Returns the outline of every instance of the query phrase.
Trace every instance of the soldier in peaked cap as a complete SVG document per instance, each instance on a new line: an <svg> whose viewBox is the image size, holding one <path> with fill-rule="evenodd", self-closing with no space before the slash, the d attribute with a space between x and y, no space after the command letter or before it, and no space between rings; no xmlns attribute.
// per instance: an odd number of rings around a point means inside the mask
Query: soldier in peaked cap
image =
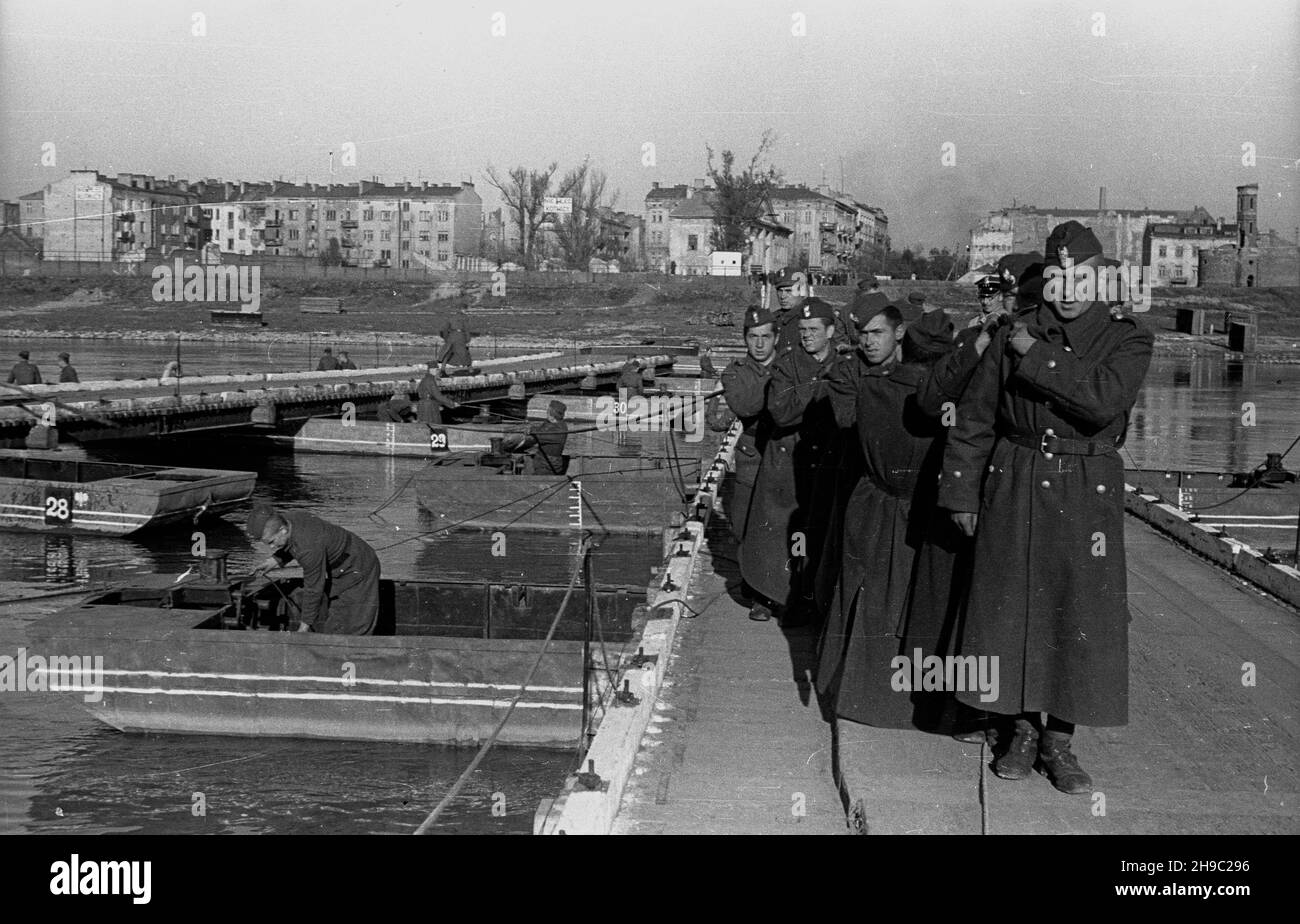
<svg viewBox="0 0 1300 924"><path fill-rule="evenodd" d="M735 471L723 500L733 535L740 546L741 571L752 603L749 617L757 621L765 621L771 618L771 607L754 584L764 570L764 548L757 545L757 532L754 539L748 539L749 514L756 492L793 493L793 484L783 485L780 480L792 478L792 471L774 470L763 476L761 466L764 450L772 431L771 419L766 410L766 391L775 355L775 316L771 311L751 306L744 314L745 356L732 362L722 373L721 381L727 406L742 423L743 431L737 443L734 458Z"/></svg>
<svg viewBox="0 0 1300 924"><path fill-rule="evenodd" d="M1153 336L1130 318L1113 318L1105 301L1076 301L1068 275L1098 265L1104 254L1093 231L1073 220L1056 227L1047 240L1043 300L995 332L960 400L944 452L939 499L960 530L974 537L974 571L959 654L999 659L1000 698L988 704L969 693L957 693L963 703L1014 718L1014 737L994 762L994 772L1005 779L1021 779L1036 767L1063 793L1091 792L1091 780L1071 750L1075 724L1114 726L1128 723L1128 621L1123 511L1123 467L1117 453L1151 358Z"/></svg>

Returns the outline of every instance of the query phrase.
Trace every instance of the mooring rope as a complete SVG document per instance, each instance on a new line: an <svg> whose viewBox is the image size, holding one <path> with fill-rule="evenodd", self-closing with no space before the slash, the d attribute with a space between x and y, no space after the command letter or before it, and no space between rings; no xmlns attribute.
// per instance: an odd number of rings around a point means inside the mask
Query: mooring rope
<svg viewBox="0 0 1300 924"><path fill-rule="evenodd" d="M584 538L578 550L578 558L565 593L536 658L523 682L498 724L470 763L443 798L413 833L417 835L425 835L456 797L495 743L534 677L556 632L579 577L583 569L584 559L589 547L589 540Z"/></svg>

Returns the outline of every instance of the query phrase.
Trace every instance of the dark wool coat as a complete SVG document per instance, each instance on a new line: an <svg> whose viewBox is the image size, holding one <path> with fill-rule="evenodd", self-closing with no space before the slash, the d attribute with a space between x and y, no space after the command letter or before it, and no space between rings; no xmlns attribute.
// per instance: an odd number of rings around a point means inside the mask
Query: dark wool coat
<svg viewBox="0 0 1300 924"><path fill-rule="evenodd" d="M821 363L801 348L775 359L767 389L766 406L774 426L762 449L762 460L750 505L741 557L742 577L754 589L782 607L793 604L810 588L803 576L815 574L833 496L833 468L836 463L839 443L834 415L825 392L825 376L841 359L832 351ZM802 533L802 549L794 549L795 533Z"/></svg>
<svg viewBox="0 0 1300 924"><path fill-rule="evenodd" d="M734 472L728 483L723 502L734 538L743 544L750 505L762 457L763 447L772 428L771 421L765 410L766 389L771 373L771 364L766 365L746 356L732 362L723 372L721 379L727 406L742 421L743 431L736 445L734 455Z"/></svg>
<svg viewBox="0 0 1300 924"><path fill-rule="evenodd" d="M440 425L442 421L442 407L451 408L455 403L445 397L440 388L437 377L431 372L427 372L417 385L418 409L417 413L419 422L431 425Z"/></svg>
<svg viewBox="0 0 1300 924"><path fill-rule="evenodd" d="M869 367L855 359L853 366L843 365L829 387L839 424L854 426L864 469L849 498L843 517L841 566L820 644L817 688L839 716L875 726L905 728L914 726L914 699L910 692L893 690L891 660L902 652L902 638L917 550L934 504L934 489L914 497L941 426L921 411L916 396L929 371L924 365L893 363ZM930 459L928 484L933 485L936 459Z"/></svg>
<svg viewBox="0 0 1300 924"><path fill-rule="evenodd" d="M1004 714L1042 710L1069 722L1102 726L1126 724L1128 707L1128 621L1124 546L1123 467L1117 451L1151 358L1153 336L1130 318L1113 319L1104 303L1094 303L1077 319L1062 322L1047 305L1020 314L1038 340L1022 358L1009 347L1010 327L1001 328L988 347L958 405L956 425L948 432L938 502L951 510L978 512L972 581L959 650L962 655L999 657L1000 695L993 703L980 703L976 694L957 694L964 703ZM1107 450L1097 455L1047 453L1013 442L1012 434L1042 436L1049 428L1060 438L1091 441Z"/></svg>
<svg viewBox="0 0 1300 924"><path fill-rule="evenodd" d="M320 633L364 635L372 633L378 617L380 564L374 550L355 534L308 513L296 511L285 511L280 514L292 525L288 544L276 555L283 563L295 559L302 568L304 580L299 619Z"/></svg>

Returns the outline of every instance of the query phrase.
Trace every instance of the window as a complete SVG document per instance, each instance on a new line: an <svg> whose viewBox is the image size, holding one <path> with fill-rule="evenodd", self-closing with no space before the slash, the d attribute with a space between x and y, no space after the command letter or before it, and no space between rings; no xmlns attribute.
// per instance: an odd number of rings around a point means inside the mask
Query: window
<svg viewBox="0 0 1300 924"><path fill-rule="evenodd" d="M403 231L411 231L411 222L408 220L403 220L401 224Z"/></svg>
<svg viewBox="0 0 1300 924"><path fill-rule="evenodd" d="M374 239L374 230L365 230L363 233L363 240L367 242L372 242Z"/></svg>
<svg viewBox="0 0 1300 924"><path fill-rule="evenodd" d="M326 210L326 221L333 221L337 220L337 210Z"/></svg>
<svg viewBox="0 0 1300 924"><path fill-rule="evenodd" d="M299 229L289 229L288 234L288 238L295 241L300 239L300 235L301 233Z"/></svg>
<svg viewBox="0 0 1300 924"><path fill-rule="evenodd" d="M374 221L374 208L366 208L363 213L363 220L368 221Z"/></svg>
<svg viewBox="0 0 1300 924"><path fill-rule="evenodd" d="M227 238L226 249L228 250L234 250L234 238Z"/></svg>
<svg viewBox="0 0 1300 924"><path fill-rule="evenodd" d="M234 212L227 212L227 229L233 229L234 225Z"/></svg>
<svg viewBox="0 0 1300 924"><path fill-rule="evenodd" d="M380 239L383 241L387 241L391 240L391 231L387 230L382 230Z"/></svg>
<svg viewBox="0 0 1300 924"><path fill-rule="evenodd" d="M1169 278L1169 268L1167 264L1161 263L1159 266L1159 270L1158 274L1160 278Z"/></svg>
<svg viewBox="0 0 1300 924"><path fill-rule="evenodd" d="M445 208L439 208L437 214L437 220L440 222L446 222L450 220L450 211Z"/></svg>
<svg viewBox="0 0 1300 924"><path fill-rule="evenodd" d="M403 201L401 204L401 210L404 212L410 212L410 205L411 205L410 201Z"/></svg>
<svg viewBox="0 0 1300 924"><path fill-rule="evenodd" d="M420 231L419 234L419 240L422 242L429 242L431 239L431 233L428 231Z"/></svg>
<svg viewBox="0 0 1300 924"><path fill-rule="evenodd" d="M401 249L405 251L410 249L410 239L405 239L401 241Z"/></svg>
<svg viewBox="0 0 1300 924"><path fill-rule="evenodd" d="M437 233L437 242L441 244L442 243L449 243L449 233L444 231Z"/></svg>
<svg viewBox="0 0 1300 924"><path fill-rule="evenodd" d="M387 221L391 220L391 210L381 210L380 215L380 220Z"/></svg>
<svg viewBox="0 0 1300 924"><path fill-rule="evenodd" d="M246 229L240 228L238 234L238 239L242 241L246 239Z"/></svg>
<svg viewBox="0 0 1300 924"><path fill-rule="evenodd" d="M698 251L698 235L692 234L687 237L687 247L688 251Z"/></svg>
<svg viewBox="0 0 1300 924"><path fill-rule="evenodd" d="M288 220L292 221L297 220L298 216L297 210L292 210L292 209L288 211Z"/></svg>
<svg viewBox="0 0 1300 924"><path fill-rule="evenodd" d="M345 211L343 216L345 221L352 221L352 212L350 209Z"/></svg>
<svg viewBox="0 0 1300 924"><path fill-rule="evenodd" d="M387 249L380 249L380 258L386 260L391 259L392 254L391 250Z"/></svg>
<svg viewBox="0 0 1300 924"><path fill-rule="evenodd" d="M1158 249L1158 257L1165 257L1167 254L1167 246L1161 245Z"/></svg>
<svg viewBox="0 0 1300 924"><path fill-rule="evenodd" d="M1181 259L1184 254L1184 248L1181 244L1175 247L1174 254L1175 258Z"/></svg>
<svg viewBox="0 0 1300 924"><path fill-rule="evenodd" d="M432 221L432 212L428 210L424 210L419 213L419 220L423 222L428 222Z"/></svg>
<svg viewBox="0 0 1300 924"><path fill-rule="evenodd" d="M443 262L447 262L449 259L449 252L440 250L437 257L438 261Z"/></svg>

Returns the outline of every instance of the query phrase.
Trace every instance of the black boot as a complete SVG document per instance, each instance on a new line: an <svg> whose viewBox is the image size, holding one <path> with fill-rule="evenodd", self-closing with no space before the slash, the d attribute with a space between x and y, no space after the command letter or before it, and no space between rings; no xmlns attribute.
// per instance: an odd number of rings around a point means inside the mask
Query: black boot
<svg viewBox="0 0 1300 924"><path fill-rule="evenodd" d="M1020 780L1025 778L1033 767L1039 739L1039 731L1030 720L1020 717L1015 720L1014 733L1006 751L995 760L992 766L994 773L1001 778L1009 780Z"/></svg>
<svg viewBox="0 0 1300 924"><path fill-rule="evenodd" d="M1055 788L1066 794L1088 794L1093 791L1091 778L1080 766L1077 759L1071 750L1071 735L1048 730L1044 732L1039 742L1038 757L1035 769L1047 777Z"/></svg>

